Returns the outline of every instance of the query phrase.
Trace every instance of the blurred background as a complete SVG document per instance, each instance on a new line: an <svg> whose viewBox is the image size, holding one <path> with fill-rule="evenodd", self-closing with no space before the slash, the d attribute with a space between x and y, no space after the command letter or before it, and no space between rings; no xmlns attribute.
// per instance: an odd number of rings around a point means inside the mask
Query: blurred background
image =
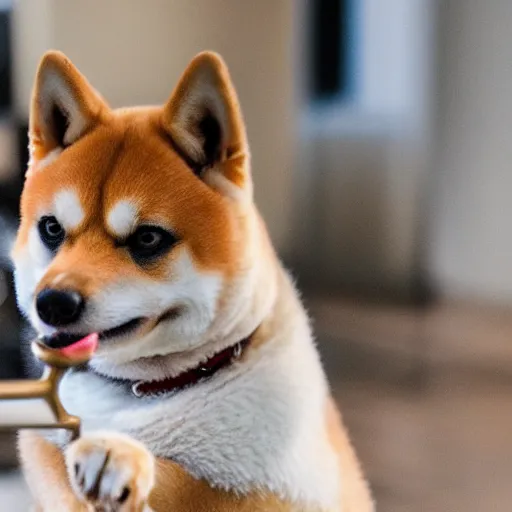
<svg viewBox="0 0 512 512"><path fill-rule="evenodd" d="M510 511L512 460L512 407L508 407L512 389L512 197L512 29L512 3L508 0L192 0L117 0L84 2L64 0L0 0L0 378L26 377L18 342L23 325L16 311L7 253L17 222L18 200L27 159L27 127L30 92L38 60L51 47L65 52L113 106L164 102L188 61L200 50L213 49L225 56L241 99L251 143L256 196L277 249L303 289L334 390L382 512ZM27 510L27 497L13 461L13 437L1 436L0 441L0 482L1 510Z"/></svg>

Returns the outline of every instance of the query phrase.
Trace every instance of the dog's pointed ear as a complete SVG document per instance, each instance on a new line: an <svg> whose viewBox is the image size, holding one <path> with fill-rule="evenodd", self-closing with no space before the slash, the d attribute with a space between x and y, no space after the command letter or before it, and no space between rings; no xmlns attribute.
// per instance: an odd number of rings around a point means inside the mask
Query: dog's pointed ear
<svg viewBox="0 0 512 512"><path fill-rule="evenodd" d="M39 160L56 148L64 148L74 143L96 124L102 111L109 108L103 100L66 56L59 51L49 51L41 59L37 73L33 90L29 124L30 154L32 160Z"/></svg>
<svg viewBox="0 0 512 512"><path fill-rule="evenodd" d="M218 190L229 194L241 190L251 190L249 170L249 154L244 123L241 113L237 96L229 75L226 64L220 56L212 52L203 52L196 56L188 66L164 108L162 122L164 129L170 137L176 149L198 176Z"/></svg>

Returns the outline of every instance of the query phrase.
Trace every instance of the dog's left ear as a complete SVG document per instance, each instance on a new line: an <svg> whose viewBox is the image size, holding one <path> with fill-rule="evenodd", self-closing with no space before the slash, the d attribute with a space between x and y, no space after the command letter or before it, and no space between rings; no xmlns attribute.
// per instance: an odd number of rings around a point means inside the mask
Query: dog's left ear
<svg viewBox="0 0 512 512"><path fill-rule="evenodd" d="M218 191L228 194L242 190L251 190L249 168L249 154L244 123L241 113L237 96L225 64L220 56L212 52L203 52L196 56L188 66L164 108L162 123L177 150L196 174Z"/></svg>

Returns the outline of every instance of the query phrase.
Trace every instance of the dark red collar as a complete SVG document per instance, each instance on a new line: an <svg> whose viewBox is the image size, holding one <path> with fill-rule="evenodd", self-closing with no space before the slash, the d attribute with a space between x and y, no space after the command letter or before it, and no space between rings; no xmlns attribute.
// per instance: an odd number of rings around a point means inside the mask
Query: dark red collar
<svg viewBox="0 0 512 512"><path fill-rule="evenodd" d="M214 355L205 362L198 366L174 377L170 377L166 379L158 381L138 381L132 384L131 389L133 394L137 397L149 397L164 394L184 388L195 384L204 379L212 376L221 369L228 366L240 357L249 344L252 339L254 332L246 338Z"/></svg>

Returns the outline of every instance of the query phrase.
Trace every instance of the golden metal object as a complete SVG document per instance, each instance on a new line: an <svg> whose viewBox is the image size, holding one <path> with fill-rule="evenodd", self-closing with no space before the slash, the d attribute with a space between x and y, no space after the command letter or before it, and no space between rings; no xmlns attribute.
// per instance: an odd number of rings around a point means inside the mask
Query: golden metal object
<svg viewBox="0 0 512 512"><path fill-rule="evenodd" d="M7 430L27 428L49 429L62 428L70 431L73 439L79 436L80 428L80 421L78 417L68 414L61 403L58 393L60 381L67 369L73 366L77 366L87 362L89 355L71 359L60 352L51 349L35 339L31 346L34 355L46 365L42 378L35 380L22 380L0 381L0 430ZM11 401L23 401L19 404L26 408L31 407L31 401L41 399L54 419L49 421L30 419L12 423L7 417L6 412L2 413L2 404L7 404Z"/></svg>

